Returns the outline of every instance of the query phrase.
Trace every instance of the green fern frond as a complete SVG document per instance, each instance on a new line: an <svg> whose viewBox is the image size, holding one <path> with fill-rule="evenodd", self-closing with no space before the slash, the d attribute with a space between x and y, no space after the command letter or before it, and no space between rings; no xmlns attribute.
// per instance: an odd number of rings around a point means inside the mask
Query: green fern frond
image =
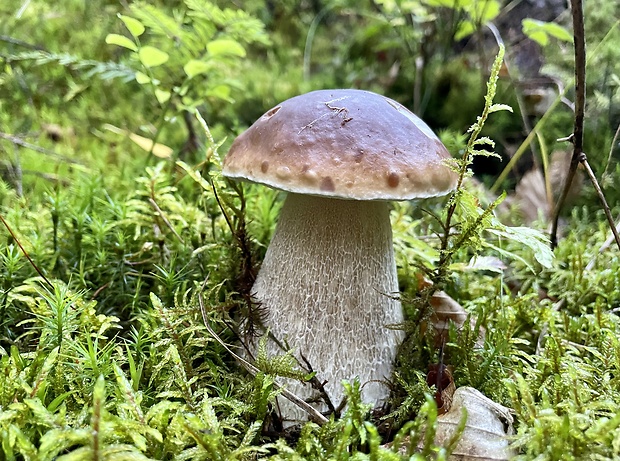
<svg viewBox="0 0 620 461"><path fill-rule="evenodd" d="M104 80L120 79L122 81L127 82L135 79L135 71L132 69L122 64L111 62L103 62L92 60L87 60L65 53L52 53L44 51L28 51L12 55L4 55L3 58L10 62L25 61L33 61L36 65L40 66L48 64L57 64L82 73L83 78L87 79L96 76Z"/></svg>

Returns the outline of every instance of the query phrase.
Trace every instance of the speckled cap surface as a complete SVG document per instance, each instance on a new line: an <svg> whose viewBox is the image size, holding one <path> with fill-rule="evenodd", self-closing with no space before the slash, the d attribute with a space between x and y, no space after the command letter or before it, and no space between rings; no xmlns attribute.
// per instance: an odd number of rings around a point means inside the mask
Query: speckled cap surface
<svg viewBox="0 0 620 461"><path fill-rule="evenodd" d="M234 141L223 163L223 173L226 177L251 181L295 193L359 200L403 200L444 195L456 187L457 176L444 162L450 155L445 147L426 124L401 104L383 96L368 91L344 89L315 91L286 100L268 111Z"/></svg>

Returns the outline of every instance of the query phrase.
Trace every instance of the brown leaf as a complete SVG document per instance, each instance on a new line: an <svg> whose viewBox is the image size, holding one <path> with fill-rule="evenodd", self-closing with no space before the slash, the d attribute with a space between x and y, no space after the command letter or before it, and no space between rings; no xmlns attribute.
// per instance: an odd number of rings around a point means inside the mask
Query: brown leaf
<svg viewBox="0 0 620 461"><path fill-rule="evenodd" d="M155 143L150 139L120 128L114 126L109 124L104 124L103 128L118 134L123 134L145 151L150 152L157 157L162 158L170 158L174 152L170 147L160 143Z"/></svg>
<svg viewBox="0 0 620 461"><path fill-rule="evenodd" d="M438 417L435 444L440 445L445 445L453 435L462 417L463 407L467 412L467 420L464 431L455 449L449 459L462 461L499 460L507 460L513 458L516 454L509 446L507 436L513 433L512 425L513 419L509 409L491 400L475 389L470 387L459 387L454 394L452 406L448 412Z"/></svg>
<svg viewBox="0 0 620 461"><path fill-rule="evenodd" d="M438 349L447 342L450 323L454 323L457 330L461 331L469 315L460 304L443 291L437 291L430 297L430 304L433 309L433 312L427 321L422 322L421 329L422 334L428 330L429 326L433 328L434 334L434 344ZM485 333L484 329L480 327L476 344L480 346L484 343ZM421 279L419 285L422 289L429 286L433 283L426 279ZM470 325L473 331L476 325L476 319L470 316Z"/></svg>
<svg viewBox="0 0 620 461"><path fill-rule="evenodd" d="M543 221L548 221L552 210L550 204L547 199L544 176L541 171L537 169L533 169L526 173L521 179L517 185L515 191L515 199L524 223L528 225L542 217Z"/></svg>
<svg viewBox="0 0 620 461"><path fill-rule="evenodd" d="M561 194L571 161L572 153L567 151L554 151L551 157L548 173L552 197L548 197L544 175L541 170L535 168L524 174L515 187L515 193L504 202L504 210L511 204L515 205L522 219L519 223L529 225L539 219L548 222L553 211L554 202ZM574 201L580 194L583 184L583 173L578 170L573 180L565 203L568 204Z"/></svg>

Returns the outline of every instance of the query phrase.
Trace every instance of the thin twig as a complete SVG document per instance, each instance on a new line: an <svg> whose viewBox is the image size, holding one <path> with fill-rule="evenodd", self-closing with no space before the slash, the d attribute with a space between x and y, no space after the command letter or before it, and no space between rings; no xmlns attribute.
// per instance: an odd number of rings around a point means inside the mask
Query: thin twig
<svg viewBox="0 0 620 461"><path fill-rule="evenodd" d="M48 285L52 289L54 289L54 286L47 278L34 262L24 248L21 243L12 229L0 213L0 220L4 225L10 234L13 239L17 244L21 250L24 255L28 260L31 265L41 277Z"/></svg>
<svg viewBox="0 0 620 461"><path fill-rule="evenodd" d="M582 0L571 0L571 5L573 20L573 28L575 52L575 93L576 91L574 129L569 139L573 144L573 152L568 174L560 197L556 205L550 238L552 248L557 247L557 235L559 215L567 196L579 163L584 166L596 190L617 244L620 250L620 237L617 232L611 212L596 178L587 161L587 157L583 151L583 139L585 104L586 65L585 33Z"/></svg>
<svg viewBox="0 0 620 461"><path fill-rule="evenodd" d="M607 248L611 245L615 238L615 232L614 235L610 236L601 246L598 251L598 253L594 256L592 258L585 267L585 271L589 271L593 269L598 255L602 254ZM615 227L616 233L620 231L620 221Z"/></svg>
<svg viewBox="0 0 620 461"><path fill-rule="evenodd" d="M586 81L585 70L586 55L585 46L585 30L584 25L582 0L571 0L571 5L573 24L573 31L575 54L575 105L574 128L573 134L571 138L573 145L573 152L568 172L563 189L555 208L550 238L552 248L557 247L557 235L559 215L567 196L583 152L583 127L585 108L585 85Z"/></svg>
<svg viewBox="0 0 620 461"><path fill-rule="evenodd" d="M166 225L182 244L185 245L185 242L172 225L165 214L161 209L153 198L149 196L149 202L151 205L159 215Z"/></svg>
<svg viewBox="0 0 620 461"><path fill-rule="evenodd" d="M0 35L0 42L3 42L15 45L34 50L47 51L43 47L26 42L10 36L4 35Z"/></svg>
<svg viewBox="0 0 620 461"><path fill-rule="evenodd" d="M613 236L617 244L620 250L620 235L619 235L610 209L606 201L603 191L599 185L595 175L587 161L585 154L582 154L581 162L584 166L589 176L598 195L611 228Z"/></svg>
<svg viewBox="0 0 620 461"><path fill-rule="evenodd" d="M53 157L68 163L79 165L84 165L83 163L73 159L56 153L50 150L28 142L17 136L6 133L0 132L0 139L4 139L14 144L34 151L40 153L44 154L48 156Z"/></svg>
<svg viewBox="0 0 620 461"><path fill-rule="evenodd" d="M59 174L47 173L37 171L29 170L20 170L21 175L32 175L51 182L58 183L64 186L70 186L70 181L65 178L62 178Z"/></svg>
<svg viewBox="0 0 620 461"><path fill-rule="evenodd" d="M232 351L228 346L213 330L209 324L201 295L199 295L198 298L203 321L207 330L219 344L249 372L252 376L256 376L260 371L259 369ZM327 423L328 419L316 409L306 402L289 391L283 386L276 381L274 381L274 387L280 390L283 396L293 403L301 408L309 414L311 420L319 425L323 425Z"/></svg>
<svg viewBox="0 0 620 461"><path fill-rule="evenodd" d="M606 176L608 168L611 163L612 156L614 149L616 143L620 134L620 125L619 123L611 143L610 151L609 152L607 161L606 166L602 175L601 178L603 178Z"/></svg>

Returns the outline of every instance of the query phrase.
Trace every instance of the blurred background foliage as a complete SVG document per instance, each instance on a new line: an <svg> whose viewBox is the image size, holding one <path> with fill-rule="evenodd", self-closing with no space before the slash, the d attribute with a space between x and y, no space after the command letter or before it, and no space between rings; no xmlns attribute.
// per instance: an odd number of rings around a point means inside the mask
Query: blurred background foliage
<svg viewBox="0 0 620 461"><path fill-rule="evenodd" d="M246 375L203 327L206 321L228 342L235 343L233 323L248 308L244 294L267 246L279 212L281 194L250 185L234 186L219 177L220 161L234 137L277 102L313 89L343 87L371 90L396 99L425 120L439 134L455 157L463 156L468 128L482 111L491 65L501 42L507 47L495 99L514 110L493 114L483 128L501 158L476 156L468 188L484 208L504 189L509 197L494 212L496 220L545 230L567 166L567 144L556 141L573 130L573 53L570 9L561 0L291 0L169 1L3 0L0 7L0 211L13 233L0 226L0 459L348 459L409 459L410 455L379 443L409 436L438 417L424 395L433 392L423 378L429 364L439 360L432 339L421 333L403 347L390 416L371 425L354 385L349 387L350 405L344 417L321 428L311 423L285 440L269 413L276 391L272 374ZM471 385L517 412L515 446L524 459L609 459L620 456L618 405L620 271L617 252L605 243L609 233L591 186L576 182L563 221L563 236L552 264L542 268L521 241L490 239L482 249L462 248L457 254L445 289L488 333L481 347L473 334L450 329L444 358L453 366L456 385ZM588 52L585 150L616 217L620 211L618 140L620 121L620 4L604 0L585 1ZM423 317L416 302L421 270L437 260L437 223L418 207L396 203L392 215L402 294L409 321ZM419 456L439 459L447 453L427 439ZM423 207L441 215L441 202L423 202ZM482 251L487 259L478 264L472 257Z"/></svg>

